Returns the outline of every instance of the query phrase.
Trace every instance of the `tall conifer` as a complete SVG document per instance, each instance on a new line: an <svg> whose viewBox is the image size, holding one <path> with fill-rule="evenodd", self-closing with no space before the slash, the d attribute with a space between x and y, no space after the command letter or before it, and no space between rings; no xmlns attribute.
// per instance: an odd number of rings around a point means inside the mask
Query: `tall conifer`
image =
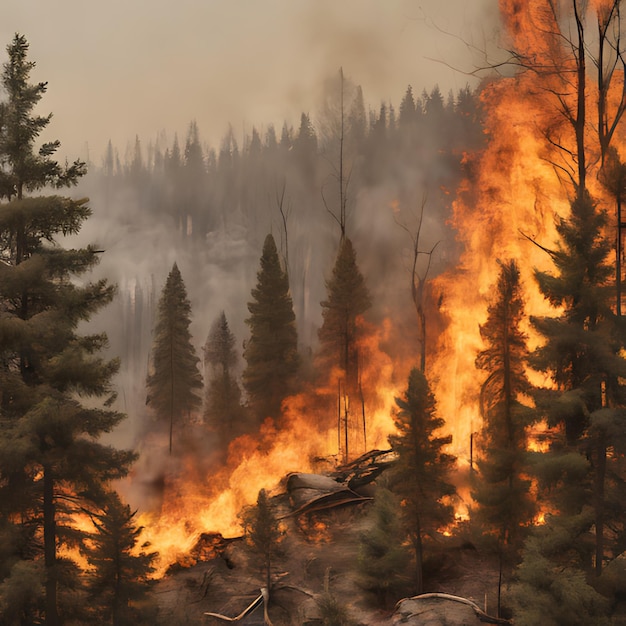
<svg viewBox="0 0 626 626"><path fill-rule="evenodd" d="M299 356L297 350L297 333L292 301L287 274L281 266L273 236L269 233L265 240L260 263L261 267L257 274L257 286L251 291L253 300L247 304L250 315L246 322L250 328L251 335L245 346L244 355L247 365L243 375L244 385L248 395L249 404L257 418L261 420L268 416L279 417L282 401L294 388L295 377L299 364Z"/></svg>
<svg viewBox="0 0 626 626"><path fill-rule="evenodd" d="M116 626L127 626L154 623L154 610L150 611L147 601L147 597L151 584L150 576L154 570L152 565L157 553L148 553L143 550L136 550L143 527L137 525L135 519L136 511L132 511L129 505L124 504L115 492L111 492L104 501L101 510L90 515L96 531L86 536L83 549L92 568L89 578L90 611L98 623Z"/></svg>
<svg viewBox="0 0 626 626"><path fill-rule="evenodd" d="M349 394L358 388L358 348L357 343L359 336L357 319L371 307L370 295L356 261L356 254L350 238L344 238L341 243L331 277L327 282L327 299L321 302L323 319L323 324L319 331L320 347L323 356L327 357L332 366L338 366L343 370Z"/></svg>
<svg viewBox="0 0 626 626"><path fill-rule="evenodd" d="M108 344L105 334L79 335L76 326L111 301L115 289L104 280L93 283L75 280L98 263L96 247L68 251L59 245L61 236L76 233L91 213L86 199L77 200L59 196L29 195L45 186L60 188L74 185L86 169L80 160L62 167L52 158L60 142L52 141L35 148L36 139L49 123L51 116L35 116L32 111L46 91L46 83L32 84L28 82L34 63L27 60L28 42L17 33L9 46L1 80L7 99L0 104L0 194L9 201L0 205L0 493L2 534L14 539L0 568L0 595L9 614L15 607L6 607L6 601L21 597L20 615L28 621L55 626L72 613L62 592L62 570L74 577L76 570L58 557L58 549L77 535L73 517L85 505L98 502L108 481L125 475L134 455L105 446L99 440L100 434L111 431L124 416L110 408L115 396L110 380L118 368L118 362L105 360L98 354ZM41 606L37 600L38 585L43 585L45 600ZM23 575L26 570L43 578L27 580ZM81 397L95 398L85 407ZM23 593L15 594L16 584Z"/></svg>
<svg viewBox="0 0 626 626"><path fill-rule="evenodd" d="M500 611L501 587L504 567L513 563L522 538L523 529L529 525L534 515L533 499L529 496L530 482L528 477L527 428L533 421L533 410L520 402L521 397L530 393L531 387L525 372L527 354L526 336L519 327L525 313L517 262L509 261L501 265L494 302L489 306L487 322L479 328L487 347L477 355L476 366L488 373L481 390L481 409L483 424L479 440L481 453L472 496L478 505L475 518L479 521L484 532L495 539L499 558L498 615Z"/></svg>
<svg viewBox="0 0 626 626"><path fill-rule="evenodd" d="M204 416L205 422L211 422L226 441L234 435L238 426L237 421L242 417L241 392L233 371L239 358L235 349L236 338L229 328L226 316L223 311L213 325L207 338L204 348L205 369L207 378L206 385Z"/></svg>
<svg viewBox="0 0 626 626"><path fill-rule="evenodd" d="M452 442L452 436L437 436L436 431L444 425L444 420L435 414L436 403L435 398L423 373L416 368L410 372L407 389L403 397L395 399L399 410L393 415L397 433L389 436L389 441L398 458L390 487L403 500L403 515L406 531L414 549L416 565L415 576L415 593L423 593L423 575L424 543L427 538L435 538L439 529L453 521L454 511L451 502L445 500L456 493L455 487L446 481L456 459L443 450Z"/></svg>
<svg viewBox="0 0 626 626"><path fill-rule="evenodd" d="M199 359L191 342L191 334L189 330L191 309L183 279L175 262L168 276L159 301L156 322L153 334L152 363L152 370L147 376L148 404L154 409L157 419L167 424L169 429L169 452L172 453L174 424L189 420L191 412L202 404L199 393L202 388L202 378L198 368Z"/></svg>

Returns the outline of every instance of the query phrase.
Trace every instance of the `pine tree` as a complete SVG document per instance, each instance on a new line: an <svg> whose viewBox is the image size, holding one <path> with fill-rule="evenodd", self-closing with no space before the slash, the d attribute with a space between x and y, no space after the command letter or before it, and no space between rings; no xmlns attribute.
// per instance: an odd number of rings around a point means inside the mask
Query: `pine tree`
<svg viewBox="0 0 626 626"><path fill-rule="evenodd" d="M134 624L152 624L154 616L150 617L147 596L151 585L150 576L154 570L152 565L157 553L137 552L137 546L143 527L136 525L135 514L128 505L123 504L116 492L111 492L108 496L101 512L91 513L91 518L96 530L85 538L83 549L90 565L94 568L89 580L90 609L99 624L107 623L116 626L130 626Z"/></svg>
<svg viewBox="0 0 626 626"><path fill-rule="evenodd" d="M400 503L391 491L383 487L379 487L376 491L373 506L368 516L371 525L366 531L362 532L359 539L360 547L358 561L358 570L360 577L360 584L366 589L376 592L381 605L386 607L391 593L399 590L405 581L404 574L409 558L409 554L403 544L403 531L400 513L401 509Z"/></svg>
<svg viewBox="0 0 626 626"><path fill-rule="evenodd" d="M61 593L64 571L74 578L76 571L58 557L58 548L72 542L78 532L72 520L82 507L98 501L107 482L125 475L134 455L99 443L100 434L111 431L124 416L110 408L115 397L111 381L118 368L118 361L107 361L98 354L108 344L105 334L79 335L76 326L111 301L115 289L104 280L87 284L74 280L98 263L96 247L68 251L59 245L60 236L77 233L90 214L86 199L76 200L59 196L28 196L45 186L60 188L74 185L86 169L80 160L62 167L52 158L60 142L45 142L37 151L34 144L51 119L31 114L47 89L45 83L31 85L28 81L34 63L27 60L28 42L17 33L9 46L1 80L7 100L0 105L0 188L8 202L0 205L0 445L0 499L4 533L15 540L1 569L0 595L8 615L15 609L11 599L21 602L20 619L55 626L69 613ZM42 606L36 598L42 586L44 591ZM82 404L81 397L92 397L88 407ZM27 581L26 571L35 577Z"/></svg>
<svg viewBox="0 0 626 626"><path fill-rule="evenodd" d="M619 455L610 454L608 450L623 450L626 443L625 388L622 382L626 374L626 361L620 353L624 346L623 328L611 309L612 291L609 281L612 271L607 261L611 246L603 234L607 218L605 213L597 209L586 192L573 201L570 218L560 220L557 228L562 241L552 256L556 271L555 275L538 272L536 276L542 293L556 307L564 307L560 316L533 319L533 324L547 341L533 355L532 363L535 368L551 373L556 391L541 390L537 395L537 404L544 410L550 425L563 430L562 438L557 437L546 462L554 465L561 456L565 461L570 453L582 454L589 463L588 478L563 491L569 501L566 505L572 513L580 513L589 502L593 502L595 534L595 571L600 574L605 558L612 556L605 542L605 523L617 523L623 537L623 507L612 494L624 479L619 466Z"/></svg>
<svg viewBox="0 0 626 626"><path fill-rule="evenodd" d="M504 567L512 563L520 546L521 534L533 519L534 505L529 493L530 485L527 455L527 428L533 421L533 411L520 402L520 397L529 394L531 387L525 372L527 354L526 336L519 327L525 313L517 263L512 260L501 265L495 301L489 306L487 322L479 328L487 348L479 353L476 362L478 368L486 371L488 375L481 389L481 412L484 420L480 436L481 457L478 463L479 472L475 480L472 496L478 505L476 518L482 526L483 532L495 538L499 559L498 610L500 615L501 587Z"/></svg>
<svg viewBox="0 0 626 626"><path fill-rule="evenodd" d="M152 363L152 372L147 376L148 403L152 406L158 419L169 425L169 452L172 453L174 424L189 419L190 413L201 405L199 393L203 386L201 375L198 368L199 359L191 342L191 335L189 331L191 308L182 276L175 262L168 276L159 301L156 322L153 334Z"/></svg>
<svg viewBox="0 0 626 626"><path fill-rule="evenodd" d="M318 333L322 355L329 359L331 366L339 366L344 373L346 387L349 393L355 393L358 388L358 348L359 330L357 321L371 306L370 296L364 279L356 263L356 254L350 239L345 237L341 244L331 277L326 283L327 291L327 299L321 302L323 323Z"/></svg>
<svg viewBox="0 0 626 626"><path fill-rule="evenodd" d="M416 108L411 85L408 85L403 99L400 105L399 120L400 127L406 130L415 123L416 113Z"/></svg>
<svg viewBox="0 0 626 626"><path fill-rule="evenodd" d="M287 274L281 267L274 239L271 234L266 237L260 262L261 267L257 274L257 286L251 292L254 301L247 303L250 316L246 321L252 333L244 349L244 357L248 363L243 375L244 386L248 394L248 401L257 419L262 420L268 416L279 417L282 401L294 388L295 377L299 364L299 356L297 350L297 333Z"/></svg>
<svg viewBox="0 0 626 626"><path fill-rule="evenodd" d="M444 425L444 420L435 415L436 403L424 374L417 369L413 369L409 376L407 389L403 397L395 399L399 410L393 415L397 433L389 436L389 441L398 458L390 487L403 501L403 516L405 528L415 552L415 591L418 595L423 592L424 543L426 538L435 539L438 530L455 520L453 506L447 500L456 494L455 488L446 481L455 461L454 457L444 452L444 448L452 442L452 436L436 436L435 432Z"/></svg>
<svg viewBox="0 0 626 626"><path fill-rule="evenodd" d="M238 427L237 421L242 417L242 408L240 404L241 391L232 371L237 364L238 358L235 348L236 339L230 329L224 312L222 312L213 325L207 338L204 348L204 356L205 368L210 367L211 373L208 377L206 393L204 416L205 422L210 422L214 424L225 440L232 438Z"/></svg>
<svg viewBox="0 0 626 626"><path fill-rule="evenodd" d="M258 494L256 506L248 508L243 515L243 524L246 541L252 555L260 559L259 568L262 572L263 582L268 591L271 589L271 576L274 559L282 553L280 543L282 536L277 519L273 511L265 490L261 489Z"/></svg>
<svg viewBox="0 0 626 626"><path fill-rule="evenodd" d="M523 561L516 572L516 580L512 586L511 596L516 626L534 626L538 624L550 624L556 626L607 626L611 622L606 618L609 607L607 600L589 585L584 572L575 564L580 556L576 548L577 531L572 527L560 524L553 526L548 518L545 525L537 527L534 534L526 543Z"/></svg>

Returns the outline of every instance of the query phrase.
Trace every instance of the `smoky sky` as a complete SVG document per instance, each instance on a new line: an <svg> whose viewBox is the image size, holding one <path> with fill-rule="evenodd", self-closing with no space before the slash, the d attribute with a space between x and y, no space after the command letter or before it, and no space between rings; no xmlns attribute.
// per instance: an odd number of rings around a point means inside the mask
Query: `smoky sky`
<svg viewBox="0 0 626 626"><path fill-rule="evenodd" d="M383 101L398 104L408 84L418 93L438 83L444 94L476 82L468 73L480 62L471 48L482 49L497 40L497 0L110 0L106 2L86 2L82 0L2 0L0 7L0 41L2 56L15 31L24 34L30 43L30 58L37 63L32 79L48 81L48 91L38 112L55 114L46 139L59 138L62 143L61 156L89 158L98 163L109 139L124 158L124 148L138 136L147 142L165 130L169 141L176 132L183 141L189 123L195 119L204 142L216 147L231 123L237 138L249 133L253 125L262 130L271 122L279 129L284 121L297 125L301 111L315 117L322 81L340 68L356 83L362 85L366 103L375 108Z"/></svg>

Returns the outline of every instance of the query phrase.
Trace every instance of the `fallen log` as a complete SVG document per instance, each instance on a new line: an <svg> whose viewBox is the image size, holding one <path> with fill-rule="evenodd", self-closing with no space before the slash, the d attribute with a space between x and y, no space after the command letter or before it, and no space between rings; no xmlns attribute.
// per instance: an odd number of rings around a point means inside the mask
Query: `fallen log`
<svg viewBox="0 0 626 626"><path fill-rule="evenodd" d="M506 625L510 625L511 621L507 619L490 616L481 609L472 601L462 597L444 593L427 593L401 600L396 605L396 612L402 614L402 622L408 621L412 617L419 617L419 613L410 612L404 613L399 610L403 602L410 601L418 602L421 600L427 600L434 599L451 601L463 604L471 607L479 621L484 623Z"/></svg>
<svg viewBox="0 0 626 626"><path fill-rule="evenodd" d="M266 588L261 588L261 593L255 600L238 615L235 617L231 617L217 613L209 612L205 612L204 615L209 617L213 617L220 620L228 622L239 622L249 615L262 604L264 604L264 621L268 626L272 626L271 622L267 613L267 605L269 598L269 594Z"/></svg>

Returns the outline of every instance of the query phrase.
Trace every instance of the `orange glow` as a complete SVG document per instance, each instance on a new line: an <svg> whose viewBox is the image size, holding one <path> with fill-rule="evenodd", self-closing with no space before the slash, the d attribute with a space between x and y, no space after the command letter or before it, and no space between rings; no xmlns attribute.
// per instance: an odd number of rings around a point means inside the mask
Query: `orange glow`
<svg viewBox="0 0 626 626"><path fill-rule="evenodd" d="M487 145L479 154L465 155L467 176L458 189L451 220L461 251L457 266L432 279L432 292L443 295L440 311L446 327L437 338L428 337L431 352L427 356L427 373L437 400L437 412L446 422L445 428L453 437L450 451L458 457L459 481L470 466L470 437L482 427L477 399L486 374L475 369L476 355L484 348L478 327L485 322L499 271L497 260L518 259L527 315L524 328L531 351L542 341L528 321L529 316L559 315L538 292L534 271L553 271L552 259L545 249L556 249L559 237L555 226L559 218L568 216L573 187L565 172L576 170L568 155L546 140L547 132L557 132L559 143L574 152L574 135L558 109L571 97L560 89L558 70L572 70L571 51L556 34L558 30L544 0L500 0L500 7L511 41L504 43L546 71L522 73L514 77L500 78L484 85L480 98L485 112ZM261 488L272 490L290 472L318 472L322 462L355 458L367 450L386 447L393 425L394 398L403 393L410 364L395 362L382 348L393 333L388 319L376 329L359 319L363 337L359 346L360 397L339 397L344 372L333 368L319 387L285 399L279 421L267 420L255 436L245 435L231 443L226 464L211 475L194 466L192 458L175 460L167 472L161 510L144 513L138 521L146 527L143 537L160 553L160 573L172 562L183 561L202 533L217 532L228 538L242 533L238 516L243 507L254 503ZM598 154L592 140L587 156L589 165L588 182L592 195L607 206L611 206L597 180ZM459 486L460 501L456 513L456 524L469 520L471 498L469 484ZM549 442L546 425L539 425L529 433L529 449L544 452ZM349 455L338 427L340 412L347 413ZM305 529L316 541L325 536L326 528L319 520ZM588 120L595 120L593 82L588 81ZM532 384L549 385L550 376L528 372ZM600 11L607 0L593 0L592 8ZM400 210L399 201L393 201L390 208L395 214ZM365 405L366 429L362 428L362 406ZM535 523L543 523L545 512L540 512Z"/></svg>
<svg viewBox="0 0 626 626"><path fill-rule="evenodd" d="M284 399L280 426L268 418L256 436L244 435L231 442L226 465L215 474L200 476L190 457L173 461L167 476L160 510L141 514L137 522L145 527L141 541L150 541L151 549L159 552L158 575L163 574L171 562L184 562L202 533L219 532L225 537L239 536L242 531L238 515L244 506L255 503L260 489L273 490L289 472L317 472L320 459L341 458L338 449L336 402L338 377L343 373L333 369L324 386ZM379 329L370 328L361 320L364 338L359 347L361 385L365 404L367 449L388 447L387 437L393 431L392 406L399 393L394 383L394 364L380 347L390 329L389 322L384 322ZM354 458L366 451L362 425L362 404L360 398L350 398L350 459Z"/></svg>

